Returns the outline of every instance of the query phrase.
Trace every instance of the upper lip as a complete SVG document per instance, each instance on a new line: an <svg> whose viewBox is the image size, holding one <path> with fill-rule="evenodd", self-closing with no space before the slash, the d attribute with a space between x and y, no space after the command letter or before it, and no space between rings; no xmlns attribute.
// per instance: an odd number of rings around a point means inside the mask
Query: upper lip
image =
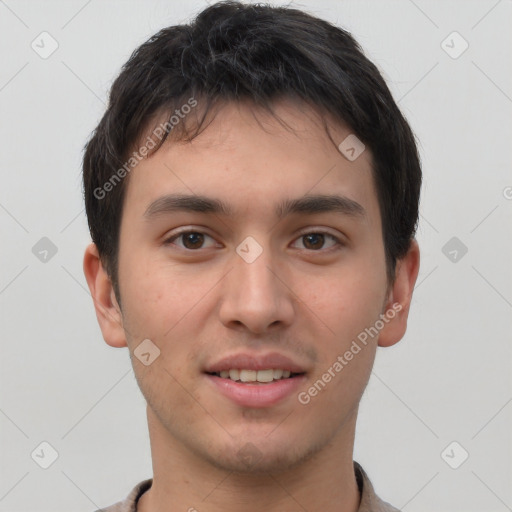
<svg viewBox="0 0 512 512"><path fill-rule="evenodd" d="M292 373L305 373L305 369L300 365L288 357L278 353L274 352L263 355L259 354L241 353L229 355L207 366L204 371L208 373L217 373L224 370L237 369L259 370L272 369L279 369L288 370Z"/></svg>

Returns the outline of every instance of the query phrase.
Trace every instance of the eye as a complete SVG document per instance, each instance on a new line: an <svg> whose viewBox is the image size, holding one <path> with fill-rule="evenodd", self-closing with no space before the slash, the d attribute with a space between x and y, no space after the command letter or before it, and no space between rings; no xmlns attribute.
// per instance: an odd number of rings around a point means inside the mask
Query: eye
<svg viewBox="0 0 512 512"><path fill-rule="evenodd" d="M164 242L164 244L171 244L178 245L178 247L188 250L202 249L204 244L205 238L209 238L213 241L213 238L206 234L198 231L192 231L182 231L173 235ZM175 240L181 240L184 245L174 244Z"/></svg>
<svg viewBox="0 0 512 512"><path fill-rule="evenodd" d="M303 247L297 247L301 249L317 252L324 250L328 250L343 245L339 238L325 231L304 232L299 236L298 241L303 241ZM188 230L183 230L174 234L169 238L165 240L164 244L167 245L171 244L190 251L207 248L204 246L206 237L213 241L210 247L215 246L215 242L212 237L200 231ZM325 247L326 240L330 240L333 242L329 247ZM182 243L180 245L174 242L179 239Z"/></svg>
<svg viewBox="0 0 512 512"><path fill-rule="evenodd" d="M326 239L330 239L335 242L329 247L326 249L330 249L334 247L343 245L339 239L333 235L327 232L320 231L311 232L304 233L296 240L304 240L303 247L298 248L303 249L317 251L327 248L322 247L325 243Z"/></svg>

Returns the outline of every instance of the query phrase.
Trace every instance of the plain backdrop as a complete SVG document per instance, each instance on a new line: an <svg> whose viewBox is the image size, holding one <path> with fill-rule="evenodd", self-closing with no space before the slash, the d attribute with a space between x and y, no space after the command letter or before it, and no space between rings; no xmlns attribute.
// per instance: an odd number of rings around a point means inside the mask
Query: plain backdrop
<svg viewBox="0 0 512 512"><path fill-rule="evenodd" d="M512 174L511 170L512 112L512 4L511 0L447 1L352 1L306 0L292 4L350 30L383 74L419 140L424 173L419 238L422 259L407 334L395 347L378 350L374 372L361 402L354 457L366 469L379 495L403 511L471 511L500 512L512 509L512 387L511 383L512 271ZM83 146L102 115L110 85L133 50L162 27L185 22L207 5L205 1L28 1L0 0L0 172L0 310L1 314L0 403L0 512L88 512L123 499L137 482L152 476L144 400L134 380L127 349L112 349L103 342L82 270L83 251L90 239L82 203L81 164ZM54 449L59 458L45 470L36 455L42 451L49 457Z"/></svg>

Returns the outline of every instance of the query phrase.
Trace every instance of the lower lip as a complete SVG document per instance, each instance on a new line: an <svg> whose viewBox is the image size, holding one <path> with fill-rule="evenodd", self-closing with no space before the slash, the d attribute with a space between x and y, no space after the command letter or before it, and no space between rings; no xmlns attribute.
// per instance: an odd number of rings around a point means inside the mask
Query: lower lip
<svg viewBox="0 0 512 512"><path fill-rule="evenodd" d="M243 383L220 377L215 375L205 374L209 381L225 396L230 399L238 405L242 407L263 408L273 406L292 394L303 384L306 378L305 374L299 375L292 378L282 379L269 383L259 384Z"/></svg>

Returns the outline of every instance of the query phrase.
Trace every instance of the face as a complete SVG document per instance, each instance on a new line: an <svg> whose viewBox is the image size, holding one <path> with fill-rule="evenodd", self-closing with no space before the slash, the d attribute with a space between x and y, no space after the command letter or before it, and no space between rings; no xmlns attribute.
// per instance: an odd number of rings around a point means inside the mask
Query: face
<svg viewBox="0 0 512 512"><path fill-rule="evenodd" d="M398 320L379 321L394 301L387 291L386 270L379 209L371 171L372 159L368 149L352 162L333 146L314 111L283 101L275 106L278 115L294 130L287 130L274 118L245 104L227 104L219 111L211 125L190 143L168 143L132 171L126 193L120 236L119 265L122 335L103 334L112 345L129 347L136 377L147 402L151 429L158 431L161 438L220 468L242 471L261 471L291 468L353 433L358 404L369 377L379 336L367 336L366 343L361 342L365 329L384 323L380 336ZM211 372L231 369L253 370L243 373L243 379L269 379L269 372L254 373L258 368L275 370L290 369L292 377L267 383L241 383ZM330 132L338 145L351 133L345 127L331 124ZM145 349L147 366L133 354L144 339ZM243 359L222 362L233 355ZM188 199L175 200L177 195L192 196ZM226 211L215 207L222 203Z"/></svg>

